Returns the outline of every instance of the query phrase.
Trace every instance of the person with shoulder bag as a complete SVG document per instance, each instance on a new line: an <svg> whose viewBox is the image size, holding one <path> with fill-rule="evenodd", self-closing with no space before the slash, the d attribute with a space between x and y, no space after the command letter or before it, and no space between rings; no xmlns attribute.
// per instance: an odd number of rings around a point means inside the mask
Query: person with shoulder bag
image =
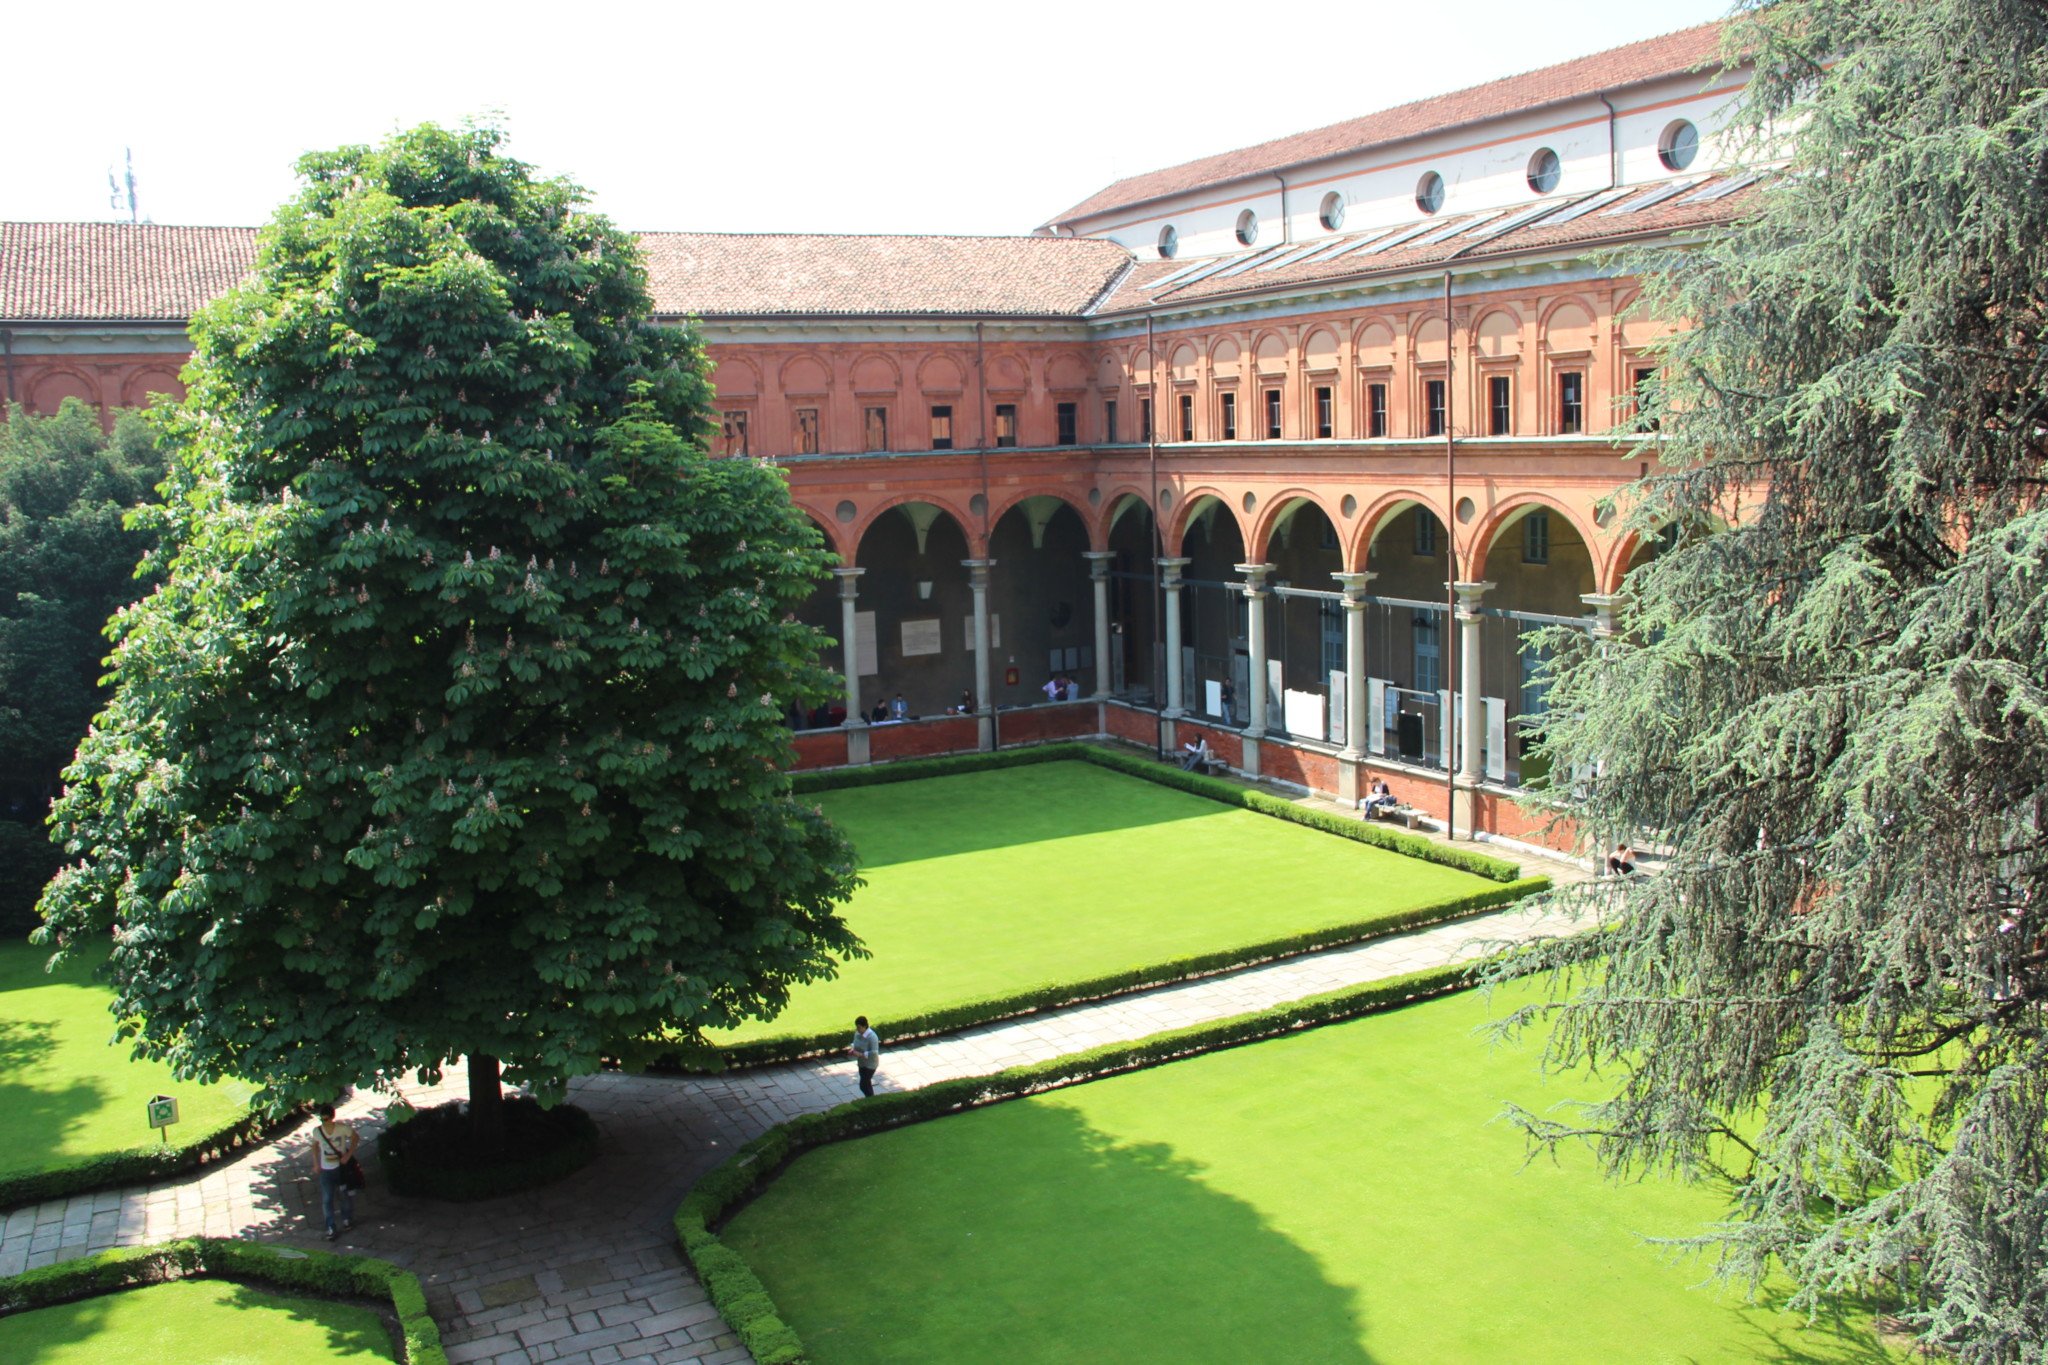
<svg viewBox="0 0 2048 1365"><path fill-rule="evenodd" d="M331 1241L353 1227L353 1192L367 1183L356 1155L359 1144L358 1135L352 1127L337 1120L334 1104L324 1103L315 1108L320 1120L315 1129L313 1146L327 1239Z"/></svg>

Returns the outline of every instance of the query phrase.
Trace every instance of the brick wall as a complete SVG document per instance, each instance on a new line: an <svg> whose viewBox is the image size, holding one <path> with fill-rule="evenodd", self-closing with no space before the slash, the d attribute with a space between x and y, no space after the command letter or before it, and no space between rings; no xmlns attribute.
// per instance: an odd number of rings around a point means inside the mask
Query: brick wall
<svg viewBox="0 0 2048 1365"><path fill-rule="evenodd" d="M1100 734L1100 707L1093 700L1052 704L1000 711L997 717L999 743L1001 747Z"/></svg>
<svg viewBox="0 0 2048 1365"><path fill-rule="evenodd" d="M1476 797L1476 815L1481 828L1492 833L1564 852L1574 852L1579 833L1575 822L1563 821L1553 830L1546 830L1550 816L1540 809L1525 810L1511 798L1489 792L1479 792Z"/></svg>
<svg viewBox="0 0 2048 1365"><path fill-rule="evenodd" d="M977 750L979 746L979 725L974 716L954 716L872 726L869 731L872 761L880 762L896 759L936 756Z"/></svg>
<svg viewBox="0 0 2048 1365"><path fill-rule="evenodd" d="M1105 706L1107 731L1111 736L1149 747L1158 743L1159 729L1154 712L1133 708L1119 703L1110 703Z"/></svg>
<svg viewBox="0 0 2048 1365"><path fill-rule="evenodd" d="M1423 776L1400 770L1377 768L1366 764L1361 773L1361 791L1376 777L1384 778L1394 796L1404 804L1414 807L1433 819L1441 821L1446 817L1447 807L1445 785L1441 776Z"/></svg>
<svg viewBox="0 0 2048 1365"><path fill-rule="evenodd" d="M1260 743L1261 776L1272 780L1292 783L1326 795L1334 794L1339 786L1338 763L1334 756L1267 740Z"/></svg>
<svg viewBox="0 0 2048 1365"><path fill-rule="evenodd" d="M791 767L796 770L846 765L848 761L845 733L841 728L799 732L794 736L795 758Z"/></svg>

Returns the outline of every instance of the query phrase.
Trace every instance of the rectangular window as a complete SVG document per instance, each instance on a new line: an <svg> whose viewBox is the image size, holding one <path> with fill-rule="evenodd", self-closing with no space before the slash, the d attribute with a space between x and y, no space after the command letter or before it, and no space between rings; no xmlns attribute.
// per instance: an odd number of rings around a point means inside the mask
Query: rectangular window
<svg viewBox="0 0 2048 1365"><path fill-rule="evenodd" d="M1584 428L1585 378L1582 372L1564 372L1559 374L1559 404L1558 427L1561 434L1572 434L1581 432Z"/></svg>
<svg viewBox="0 0 2048 1365"><path fill-rule="evenodd" d="M1414 554L1423 557L1434 557L1437 553L1437 521L1433 514L1419 506L1414 512Z"/></svg>
<svg viewBox="0 0 2048 1365"><path fill-rule="evenodd" d="M794 413L795 423L794 444L796 453L802 455L820 453L820 431L819 410L815 408L797 408Z"/></svg>
<svg viewBox="0 0 2048 1365"><path fill-rule="evenodd" d="M1414 690L1434 694L1441 689L1439 630L1435 616L1432 612L1418 614L1413 618L1414 666Z"/></svg>
<svg viewBox="0 0 2048 1365"><path fill-rule="evenodd" d="M1639 366L1632 371L1632 391L1634 398L1635 425L1638 431L1655 431L1659 429L1657 416L1645 412L1647 392L1656 374L1655 366Z"/></svg>
<svg viewBox="0 0 2048 1365"><path fill-rule="evenodd" d="M1153 401L1149 396L1140 400L1140 424L1139 441L1150 444L1154 439L1153 412Z"/></svg>
<svg viewBox="0 0 2048 1365"><path fill-rule="evenodd" d="M1426 427L1425 435L1434 437L1445 435L1447 415L1446 408L1446 383L1442 380L1428 380L1425 387Z"/></svg>
<svg viewBox="0 0 2048 1365"><path fill-rule="evenodd" d="M1056 405L1056 445L1069 446L1076 444L1078 439L1078 405L1073 402L1061 402Z"/></svg>
<svg viewBox="0 0 2048 1365"><path fill-rule="evenodd" d="M1492 376L1488 381L1489 417L1489 434L1498 436L1512 434L1513 423L1511 379L1507 376Z"/></svg>
<svg viewBox="0 0 2048 1365"><path fill-rule="evenodd" d="M1236 440L1237 435L1236 396L1233 392L1220 395L1221 409L1221 440Z"/></svg>
<svg viewBox="0 0 2048 1365"><path fill-rule="evenodd" d="M1282 391L1278 389L1269 389L1264 392L1266 440L1278 440L1282 438Z"/></svg>
<svg viewBox="0 0 2048 1365"><path fill-rule="evenodd" d="M881 406L866 406L864 410L864 448L868 451L885 451L889 450L888 435L888 408Z"/></svg>
<svg viewBox="0 0 2048 1365"><path fill-rule="evenodd" d="M1385 438L1388 434L1388 389L1385 383L1368 384L1368 436L1372 438Z"/></svg>
<svg viewBox="0 0 2048 1365"><path fill-rule="evenodd" d="M1316 439L1331 439L1334 434L1334 413L1333 390L1329 387L1317 387L1314 391Z"/></svg>
<svg viewBox="0 0 2048 1365"><path fill-rule="evenodd" d="M748 413L743 410L722 412L721 417L723 455L745 457L748 453Z"/></svg>
<svg viewBox="0 0 2048 1365"><path fill-rule="evenodd" d="M1181 394L1179 398L1180 432L1179 439L1184 442L1194 441L1194 424L1193 420L1194 400L1192 394Z"/></svg>
<svg viewBox="0 0 2048 1365"><path fill-rule="evenodd" d="M931 450L950 450L954 448L953 422L953 410L951 405L933 405L930 409L930 428Z"/></svg>
<svg viewBox="0 0 2048 1365"><path fill-rule="evenodd" d="M1543 565L1548 563L1549 539L1548 513L1540 510L1527 514L1523 520L1524 530L1523 562L1528 564Z"/></svg>
<svg viewBox="0 0 2048 1365"><path fill-rule="evenodd" d="M1018 441L1017 405L1013 404L999 403L994 407L995 431L995 445L1000 448L1017 447Z"/></svg>
<svg viewBox="0 0 2048 1365"><path fill-rule="evenodd" d="M1118 400L1105 400L1104 411L1104 436L1105 444L1119 444L1118 421Z"/></svg>

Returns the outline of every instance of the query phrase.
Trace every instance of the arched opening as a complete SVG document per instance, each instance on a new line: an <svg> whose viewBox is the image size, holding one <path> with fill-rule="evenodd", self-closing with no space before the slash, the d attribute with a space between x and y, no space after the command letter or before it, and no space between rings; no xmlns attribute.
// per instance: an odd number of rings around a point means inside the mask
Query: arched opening
<svg viewBox="0 0 2048 1365"><path fill-rule="evenodd" d="M888 708L901 696L908 717L939 715L969 699L974 682L973 599L969 572L962 561L969 557L969 542L959 523L943 509L931 503L911 501L886 509L867 527L860 540L855 564L859 567L856 648L859 665L859 694L863 710L871 714L878 702Z"/></svg>
<svg viewBox="0 0 2048 1365"><path fill-rule="evenodd" d="M1485 768L1488 779L1513 785L1539 784L1549 771L1541 749L1547 686L1543 671L1552 653L1541 645L1538 632L1560 626L1582 627L1588 624L1584 596L1597 590L1592 553L1570 518L1559 510L1530 502L1511 509L1494 528L1478 578L1494 584L1480 604L1481 687L1487 726Z"/></svg>
<svg viewBox="0 0 2048 1365"><path fill-rule="evenodd" d="M1446 601L1449 534L1439 517L1427 506L1411 501L1397 504L1380 518L1368 547L1365 567L1373 573L1364 618L1368 682L1368 728L1364 751L1421 767L1443 768L1446 751L1445 716L1449 679L1451 614Z"/></svg>
<svg viewBox="0 0 2048 1365"><path fill-rule="evenodd" d="M1272 589L1265 601L1268 660L1267 727L1304 740L1342 742L1345 705L1345 625L1340 586L1332 576L1343 569L1341 542L1336 526L1320 506L1306 498L1295 498L1278 509L1268 535L1264 559L1273 566L1268 581Z"/></svg>
<svg viewBox="0 0 2048 1365"><path fill-rule="evenodd" d="M1086 552L1090 549L1087 527L1076 509L1057 496L1028 496L1002 514L991 534L991 556L996 562L990 590L993 701L999 707L1035 704L1058 699L1044 689L1053 678L1072 679L1075 698L1092 696L1096 688L1092 589ZM1000 626L1001 647L992 644Z"/></svg>
<svg viewBox="0 0 2048 1365"><path fill-rule="evenodd" d="M1246 548L1237 520L1217 497L1201 496L1191 503L1179 554L1191 561L1183 568L1180 598L1184 709L1223 724L1243 726L1249 662L1245 600L1236 566L1247 561ZM1230 681L1234 706L1226 715L1223 683Z"/></svg>
<svg viewBox="0 0 2048 1365"><path fill-rule="evenodd" d="M1158 619L1154 603L1154 558L1161 554L1151 508L1135 494L1125 494L1117 501L1111 514L1107 548L1114 554L1110 562L1110 692L1140 705L1151 705L1155 694L1154 643Z"/></svg>

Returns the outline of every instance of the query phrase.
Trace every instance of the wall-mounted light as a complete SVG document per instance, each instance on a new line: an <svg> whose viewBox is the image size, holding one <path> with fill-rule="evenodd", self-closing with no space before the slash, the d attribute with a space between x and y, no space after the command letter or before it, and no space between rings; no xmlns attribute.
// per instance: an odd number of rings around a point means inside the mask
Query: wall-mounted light
<svg viewBox="0 0 2048 1365"><path fill-rule="evenodd" d="M932 594L934 582L929 580L921 580L916 582L917 595L920 600L929 600Z"/></svg>

